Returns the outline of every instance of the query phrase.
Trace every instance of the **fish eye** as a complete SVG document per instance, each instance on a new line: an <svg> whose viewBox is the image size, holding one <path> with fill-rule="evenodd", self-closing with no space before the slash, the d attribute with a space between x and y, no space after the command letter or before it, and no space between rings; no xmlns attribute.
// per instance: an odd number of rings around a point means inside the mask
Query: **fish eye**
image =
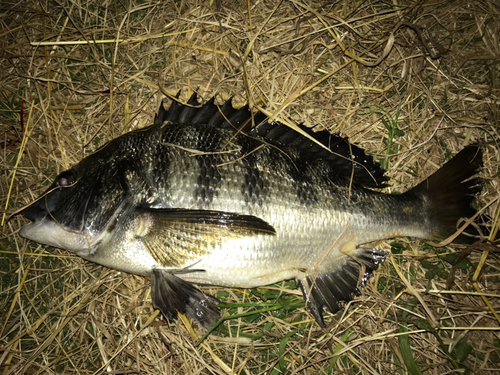
<svg viewBox="0 0 500 375"><path fill-rule="evenodd" d="M67 171L65 172L64 172L58 177L57 184L60 187L68 187L74 184L76 180L76 178L75 174L71 171Z"/></svg>

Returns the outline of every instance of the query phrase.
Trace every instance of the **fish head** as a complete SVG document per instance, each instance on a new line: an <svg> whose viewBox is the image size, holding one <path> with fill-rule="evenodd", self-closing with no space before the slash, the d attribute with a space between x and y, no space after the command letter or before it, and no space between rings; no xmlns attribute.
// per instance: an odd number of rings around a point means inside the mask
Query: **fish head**
<svg viewBox="0 0 500 375"><path fill-rule="evenodd" d="M82 256L93 252L107 229L118 215L126 194L125 190L121 181L119 163L94 155L88 157L72 168L59 174L46 191L34 202L22 210L20 214L33 222L21 228L20 235L25 238L44 244L67 250Z"/></svg>

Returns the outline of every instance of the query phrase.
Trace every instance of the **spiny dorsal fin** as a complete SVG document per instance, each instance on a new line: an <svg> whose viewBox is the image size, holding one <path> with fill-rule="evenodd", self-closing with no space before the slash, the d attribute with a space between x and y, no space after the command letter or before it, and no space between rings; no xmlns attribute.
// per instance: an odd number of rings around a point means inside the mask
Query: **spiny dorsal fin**
<svg viewBox="0 0 500 375"><path fill-rule="evenodd" d="M187 106L174 99L168 111L162 105L155 119L155 125L162 124L167 121L180 124L205 124L211 127L226 129L234 129L260 136L268 141L275 142L284 146L290 146L300 150L312 158L321 158L329 163L336 173L352 180L354 185L375 188L383 187L388 178L384 176L385 170L360 148L350 143L348 139L336 134L332 134L327 131L315 132L304 126L299 125L304 132L331 150L331 152L305 136L286 126L275 122L267 122L267 116L260 112L253 115L255 128L251 129L252 123L252 114L247 105L238 110L233 107L230 99L221 106L217 106L213 97L201 107L198 103L196 92L190 98Z"/></svg>
<svg viewBox="0 0 500 375"><path fill-rule="evenodd" d="M201 108L199 103L198 102L196 93L193 93L187 103L187 105L183 106L183 107L179 115L177 122L181 123L192 123L192 119Z"/></svg>
<svg viewBox="0 0 500 375"><path fill-rule="evenodd" d="M218 108L215 104L215 96L214 96L200 108L194 116L191 121L191 123L196 124L207 124L210 120L215 114L217 111L218 113Z"/></svg>

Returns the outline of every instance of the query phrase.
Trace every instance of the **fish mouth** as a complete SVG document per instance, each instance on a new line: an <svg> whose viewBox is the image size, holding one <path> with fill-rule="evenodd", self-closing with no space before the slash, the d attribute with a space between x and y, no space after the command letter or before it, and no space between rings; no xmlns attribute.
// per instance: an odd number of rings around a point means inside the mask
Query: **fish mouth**
<svg viewBox="0 0 500 375"><path fill-rule="evenodd" d="M27 207L18 213L20 214L26 218L34 222L42 220L46 217L47 213L48 212L44 209L35 204L31 204L31 205Z"/></svg>
<svg viewBox="0 0 500 375"><path fill-rule="evenodd" d="M31 204L17 213L32 221L32 223L22 227L19 233L21 237L40 243L62 249L77 253L84 251L89 252L90 244L86 236L77 229L73 230L66 228L55 219L52 212L55 211L60 203L60 190L54 190L44 194Z"/></svg>
<svg viewBox="0 0 500 375"><path fill-rule="evenodd" d="M61 218L57 215L60 204L61 206L64 202L60 202L59 191L53 191L57 194L43 196L27 207L17 212L33 222L22 227L19 233L21 237L40 243L69 251L74 253L87 259L94 254L102 238L106 233L106 229L112 224L125 208L127 201L123 199L112 216L108 221L103 230L99 232L90 231L85 228L86 216L89 203L93 195L93 186L81 207L81 213L77 213L72 217L77 219L69 227L64 219L68 216Z"/></svg>
<svg viewBox="0 0 500 375"><path fill-rule="evenodd" d="M19 233L21 237L47 245L77 253L84 251L88 254L90 249L90 243L84 234L68 230L64 228L50 218L44 217L43 219L37 220L32 223L22 227Z"/></svg>
<svg viewBox="0 0 500 375"><path fill-rule="evenodd" d="M93 195L94 187L92 186L85 200L81 210L77 209L68 222L68 218L64 208L66 201L61 189L49 189L36 200L26 207L17 213L32 221L32 223L21 228L20 235L25 238L45 244L66 249L72 251L78 242L73 238L77 236L85 238L84 231L86 215L89 203ZM65 215L61 217L61 212ZM81 211L81 214L76 213Z"/></svg>

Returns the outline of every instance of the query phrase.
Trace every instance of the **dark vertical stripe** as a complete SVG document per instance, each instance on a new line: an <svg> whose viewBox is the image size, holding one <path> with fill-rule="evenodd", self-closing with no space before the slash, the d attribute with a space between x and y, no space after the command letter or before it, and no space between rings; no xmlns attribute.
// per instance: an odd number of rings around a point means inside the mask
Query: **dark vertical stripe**
<svg viewBox="0 0 500 375"><path fill-rule="evenodd" d="M204 125L202 125L197 128L197 145L195 149L208 154L195 156L198 167L198 173L196 181L196 187L194 193L194 198L199 208L208 208L218 193L220 187L221 175L217 167L217 156L215 153L221 150L224 132L212 129Z"/></svg>
<svg viewBox="0 0 500 375"><path fill-rule="evenodd" d="M151 189L154 193L154 197L147 200L151 201L150 206L165 206L164 200L168 197L167 193L170 187L169 184L169 178L171 158L171 148L163 146L166 143L171 143L173 134L175 134L176 127L171 126L167 126L153 133L151 138L146 140L150 145L154 145L155 147L151 147L151 152L143 158L144 171L147 184L152 187Z"/></svg>
<svg viewBox="0 0 500 375"><path fill-rule="evenodd" d="M297 197L298 197L300 204L309 205L318 202L318 191L312 180L311 169L311 165L304 157L297 154L289 154L290 160L288 164L288 172L295 185Z"/></svg>
<svg viewBox="0 0 500 375"><path fill-rule="evenodd" d="M267 188L265 178L262 174L257 166L257 163L260 150L254 151L262 146L263 142L244 135L239 135L236 139L238 146L241 147L241 154L243 157L241 160L245 170L244 175L243 183L241 187L241 193L246 204L257 205L262 205L264 201L264 193Z"/></svg>

